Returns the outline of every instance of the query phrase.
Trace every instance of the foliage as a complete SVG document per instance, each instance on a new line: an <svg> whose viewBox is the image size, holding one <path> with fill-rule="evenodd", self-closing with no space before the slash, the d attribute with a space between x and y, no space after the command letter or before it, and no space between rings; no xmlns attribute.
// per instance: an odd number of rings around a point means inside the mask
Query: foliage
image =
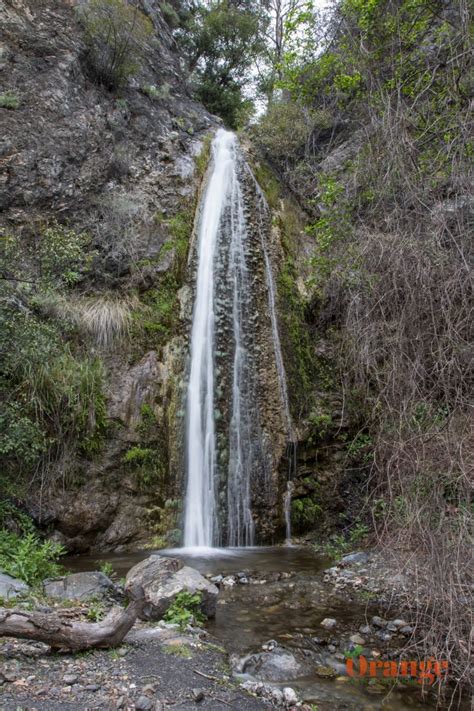
<svg viewBox="0 0 474 711"><path fill-rule="evenodd" d="M23 535L34 532L34 525L32 520L28 515L9 500L0 501L0 529Z"/></svg>
<svg viewBox="0 0 474 711"><path fill-rule="evenodd" d="M363 523L358 519L346 534L334 534L329 541L324 547L324 551L329 557L337 558L352 550L366 538L369 532L369 528L367 524Z"/></svg>
<svg viewBox="0 0 474 711"><path fill-rule="evenodd" d="M0 108L10 109L11 110L18 109L20 105L20 100L17 94L13 90L9 90L5 92L0 94Z"/></svg>
<svg viewBox="0 0 474 711"><path fill-rule="evenodd" d="M229 127L234 128L243 123L251 111L251 102L243 93L248 71L257 55L262 52L264 47L261 36L262 16L258 9L247 3L238 4L225 0L215 0L207 4L196 4L189 11L178 34L180 44L188 60L189 68L194 77L197 97L202 101L208 110L222 117Z"/></svg>
<svg viewBox="0 0 474 711"><path fill-rule="evenodd" d="M100 572L109 577L112 577L114 574L114 569L112 564L108 561L104 561L100 566Z"/></svg>
<svg viewBox="0 0 474 711"><path fill-rule="evenodd" d="M91 238L85 233L78 233L54 221L52 224L44 226L29 239L25 240L14 234L2 234L2 242L3 248L0 257L0 271L8 280L22 284L30 284L30 291L34 287L38 289L67 288L72 286L81 280L90 267L94 252L87 251Z"/></svg>
<svg viewBox="0 0 474 711"><path fill-rule="evenodd" d="M41 541L32 531L21 536L2 530L0 534L0 569L12 576L20 579L31 586L36 586L46 578L58 576L61 572L61 567L57 562L58 558L66 552L61 545L52 541Z"/></svg>
<svg viewBox="0 0 474 711"><path fill-rule="evenodd" d="M297 532L303 532L315 527L322 514L322 509L320 505L308 497L298 499L293 499L291 506L291 518L294 529Z"/></svg>
<svg viewBox="0 0 474 711"><path fill-rule="evenodd" d="M182 507L182 501L179 499L166 499L163 506L156 506L149 510L149 516L152 529L156 535L154 535L147 548L164 548L167 546L178 546L181 542L181 530L177 527Z"/></svg>
<svg viewBox="0 0 474 711"><path fill-rule="evenodd" d="M152 484L163 483L164 476L166 472L162 456L157 448L148 447L134 446L127 451L123 458L123 462L135 473L138 483L143 487L147 487Z"/></svg>
<svg viewBox="0 0 474 711"><path fill-rule="evenodd" d="M468 241L470 165L468 51L467 3L415 0L343 0L337 5L323 45L301 26L302 42L283 57L280 135L292 134L284 113L295 115L297 106L308 121L307 130L286 154L275 150L274 165L308 213L308 233L314 240L311 278L306 282L313 295L307 315L319 336L335 347L338 375L345 395L346 414L358 432L346 448L350 464L363 472L374 531L386 547L416 552L419 584L429 597L426 609L420 609L424 591L406 602L411 614L425 630L419 653L445 655L463 684L469 674L466 653L458 641L469 636L465 571L469 558L469 384L465 346L471 339L472 282L468 271L473 247ZM263 152L269 156L274 141L268 116L254 133ZM345 535L333 543L339 550L347 544Z"/></svg>
<svg viewBox="0 0 474 711"><path fill-rule="evenodd" d="M79 16L84 29L88 46L88 52L87 59L90 70L95 80L109 89L114 89L124 84L128 78L138 72L146 50L146 44L149 39L153 29L151 21L137 8L123 0L91 0L87 5L79 7Z"/></svg>
<svg viewBox="0 0 474 711"><path fill-rule="evenodd" d="M171 87L168 83L164 83L162 86L158 87L154 85L144 85L141 90L152 100L158 100L167 101L170 96Z"/></svg>
<svg viewBox="0 0 474 711"><path fill-rule="evenodd" d="M106 611L104 603L100 600L90 599L88 605L86 616L88 621L95 623L101 621L105 617Z"/></svg>
<svg viewBox="0 0 474 711"><path fill-rule="evenodd" d="M0 483L5 492L13 493L13 481L16 495L21 495L21 488L35 472L44 473L46 462L52 476L55 464L66 450L91 455L99 449L105 432L106 414L103 390L104 371L101 361L75 352L73 341L74 325L68 320L61 324L46 317L51 305L67 302L69 290L82 279L90 265L91 254L86 251L89 241L88 237L56 223L52 223L29 236L6 235L0 262L0 269L4 278L0 286L2 298L0 309L0 358L1 366L0 389L3 405L0 421L1 444L0 453L4 475Z"/></svg>
<svg viewBox="0 0 474 711"><path fill-rule="evenodd" d="M164 616L164 620L169 623L178 624L183 631L187 626L191 624L199 627L205 621L205 617L200 610L200 606L202 602L202 594L198 592L192 593L185 591L181 591L176 596Z"/></svg>

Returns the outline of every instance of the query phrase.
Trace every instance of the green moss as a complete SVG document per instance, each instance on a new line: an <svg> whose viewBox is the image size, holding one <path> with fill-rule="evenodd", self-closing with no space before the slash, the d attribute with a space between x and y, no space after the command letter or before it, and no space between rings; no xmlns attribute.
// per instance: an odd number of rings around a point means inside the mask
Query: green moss
<svg viewBox="0 0 474 711"><path fill-rule="evenodd" d="M305 304L299 293L296 282L296 269L292 259L288 258L285 262L278 278L278 293L282 314L282 342L286 356L285 363L290 389L293 394L292 403L293 408L300 414L302 405L304 409L309 406L308 395L312 390L312 384L314 375L312 347L309 332L305 318Z"/></svg>
<svg viewBox="0 0 474 711"><path fill-rule="evenodd" d="M127 451L123 458L123 463L134 473L140 487L147 488L151 485L161 484L162 486L166 472L166 468L163 459L162 453L158 447L148 447L134 446Z"/></svg>
<svg viewBox="0 0 474 711"><path fill-rule="evenodd" d="M277 210L279 207L281 192L280 186L277 180L269 168L262 163L257 163L253 168L255 177L264 194L269 205L273 210Z"/></svg>
<svg viewBox="0 0 474 711"><path fill-rule="evenodd" d="M194 159L198 175L202 179L206 171L209 162L211 151L212 137L211 133L205 137L203 142L203 146L200 152Z"/></svg>
<svg viewBox="0 0 474 711"><path fill-rule="evenodd" d="M314 528L320 519L322 514L322 507L311 498L309 497L298 499L293 499L291 507L291 518L293 527L296 532L302 532Z"/></svg>

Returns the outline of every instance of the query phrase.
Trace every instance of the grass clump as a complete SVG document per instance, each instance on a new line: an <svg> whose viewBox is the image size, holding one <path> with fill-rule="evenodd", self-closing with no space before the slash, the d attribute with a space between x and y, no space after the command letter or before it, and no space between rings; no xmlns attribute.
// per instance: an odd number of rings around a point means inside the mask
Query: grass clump
<svg viewBox="0 0 474 711"><path fill-rule="evenodd" d="M18 109L20 105L20 100L17 94L11 90L5 92L0 94L0 108L3 108L13 110Z"/></svg>

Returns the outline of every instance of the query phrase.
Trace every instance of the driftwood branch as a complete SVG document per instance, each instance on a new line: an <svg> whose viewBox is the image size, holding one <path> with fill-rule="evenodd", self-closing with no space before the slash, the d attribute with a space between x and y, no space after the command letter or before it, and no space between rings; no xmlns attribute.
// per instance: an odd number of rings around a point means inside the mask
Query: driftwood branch
<svg viewBox="0 0 474 711"><path fill-rule="evenodd" d="M119 645L136 620L144 603L141 596L129 603L127 608L114 607L101 622L93 623L67 620L54 613L49 614L19 609L10 609L0 608L0 637L4 636L39 641L57 649L66 649L76 651L94 648L111 648Z"/></svg>

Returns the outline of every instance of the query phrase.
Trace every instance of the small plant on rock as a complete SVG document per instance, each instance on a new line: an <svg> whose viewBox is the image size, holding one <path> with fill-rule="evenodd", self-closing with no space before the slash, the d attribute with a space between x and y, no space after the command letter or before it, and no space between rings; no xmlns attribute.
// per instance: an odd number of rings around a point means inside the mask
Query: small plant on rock
<svg viewBox="0 0 474 711"><path fill-rule="evenodd" d="M20 105L20 98L12 91L10 90L0 94L0 108L3 108L13 110L18 109Z"/></svg>
<svg viewBox="0 0 474 711"><path fill-rule="evenodd" d="M206 618L200 610L200 606L202 602L202 594L198 592L192 593L186 591L182 591L176 595L173 602L168 609L164 616L164 620L169 623L178 624L181 629L185 629L190 623L198 626L202 625Z"/></svg>

